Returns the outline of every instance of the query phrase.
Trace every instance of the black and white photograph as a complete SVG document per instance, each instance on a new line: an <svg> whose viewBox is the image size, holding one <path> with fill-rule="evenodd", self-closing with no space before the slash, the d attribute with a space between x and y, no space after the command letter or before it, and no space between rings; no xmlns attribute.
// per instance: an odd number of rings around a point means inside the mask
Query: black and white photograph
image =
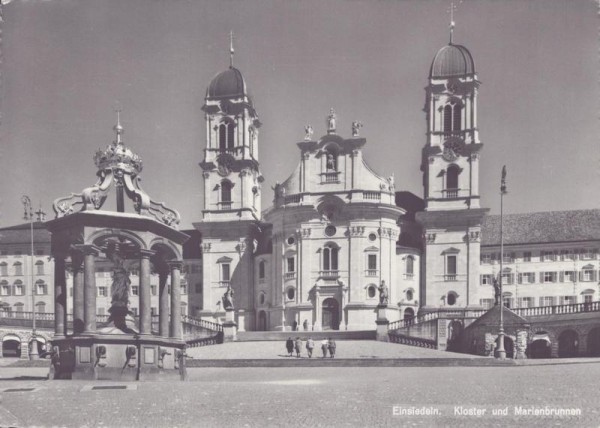
<svg viewBox="0 0 600 428"><path fill-rule="evenodd" d="M420 426L477 427L592 427L600 425L600 401L595 380L600 377L600 53L599 0L0 0L0 293L0 427L348 427Z"/></svg>

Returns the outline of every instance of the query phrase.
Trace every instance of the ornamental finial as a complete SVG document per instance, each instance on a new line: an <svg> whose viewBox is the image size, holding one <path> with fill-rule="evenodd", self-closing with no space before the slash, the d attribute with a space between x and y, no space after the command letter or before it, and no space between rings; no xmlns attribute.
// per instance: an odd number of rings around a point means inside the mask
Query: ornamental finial
<svg viewBox="0 0 600 428"><path fill-rule="evenodd" d="M124 132L124 128L122 126L120 122L120 112L123 110L119 107L118 107L114 110L117 114L117 123L113 129L116 131L116 144L123 144L122 139L122 137L121 137Z"/></svg>
<svg viewBox="0 0 600 428"><path fill-rule="evenodd" d="M233 35L233 31L230 31L230 68L233 68L233 60L235 49L234 51L233 41L234 37Z"/></svg>
<svg viewBox="0 0 600 428"><path fill-rule="evenodd" d="M454 15L454 11L458 9L458 5L463 2L460 0L457 2L453 1L450 6L448 10L446 11L450 13L450 23L449 27L450 31L450 44L454 43L453 42L453 33L455 26Z"/></svg>

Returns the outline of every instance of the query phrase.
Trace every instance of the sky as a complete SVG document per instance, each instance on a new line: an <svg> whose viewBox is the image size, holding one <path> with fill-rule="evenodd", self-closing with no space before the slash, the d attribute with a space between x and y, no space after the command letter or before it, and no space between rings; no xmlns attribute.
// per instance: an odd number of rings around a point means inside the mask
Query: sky
<svg viewBox="0 0 600 428"><path fill-rule="evenodd" d="M154 200L161 201L181 212L183 229L201 219L203 182L200 167L205 146L204 96L211 79L229 66L229 31L235 32L235 66L242 71L263 126L259 136L259 157L263 176L263 210L271 205L273 183L287 179L301 157L296 144L304 138L304 125L311 123L316 137L325 134L325 119L332 106L338 115L338 134L350 137L352 120L362 121L361 135L368 140L363 153L368 164L383 177L395 174L396 189L423 195L420 158L425 139L425 91L430 65L436 52L449 42L449 1L421 0L13 0L3 6L1 83L0 166L4 175L0 183L0 227L22 222L21 195L27 194L53 218L52 201L96 183L93 153L114 141L115 106L121 106L125 143L144 160L143 187ZM480 186L482 205L499 214L499 187L502 164L507 166L508 192L503 204L506 213L600 208L600 148L598 144L598 7L594 0L464 0L456 10L454 42L466 46L473 55L480 84L478 117L482 144Z"/></svg>

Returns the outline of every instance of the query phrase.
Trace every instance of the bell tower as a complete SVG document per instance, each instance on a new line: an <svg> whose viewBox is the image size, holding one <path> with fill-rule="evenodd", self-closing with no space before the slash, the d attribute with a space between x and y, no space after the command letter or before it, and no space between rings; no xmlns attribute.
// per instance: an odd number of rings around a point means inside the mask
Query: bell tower
<svg viewBox="0 0 600 428"><path fill-rule="evenodd" d="M230 53L230 65L228 69L218 74L211 82L207 90L203 109L206 122L206 147L204 151L204 160L200 164L203 171L204 189L203 219L207 221L225 221L236 219L259 220L261 212L260 184L264 181L259 169L258 154L258 135L261 124L248 92L245 81L240 71L233 66L233 36L231 36Z"/></svg>
<svg viewBox="0 0 600 428"><path fill-rule="evenodd" d="M479 161L482 148L477 121L477 100L480 83L477 78L474 61L468 49L453 42L454 23L451 17L450 32L450 42L436 53L430 69L425 106L427 129L427 139L422 151L422 164L425 210L416 216L423 227L423 244L426 270L421 287L421 310L426 312L442 307L457 309L478 307L477 292L479 283L478 270L480 260L480 235L482 219L488 210L480 208L479 181Z"/></svg>

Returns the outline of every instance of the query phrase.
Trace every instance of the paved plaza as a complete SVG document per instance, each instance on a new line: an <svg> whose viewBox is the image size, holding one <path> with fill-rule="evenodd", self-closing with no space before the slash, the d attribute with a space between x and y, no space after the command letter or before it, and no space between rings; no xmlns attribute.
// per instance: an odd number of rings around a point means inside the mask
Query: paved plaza
<svg viewBox="0 0 600 428"><path fill-rule="evenodd" d="M189 382L143 382L135 383L43 380L46 368L0 368L0 426L133 427L198 427L329 426L544 426L597 426L600 419L600 401L595 380L600 376L600 361L564 364L556 361L552 364L536 366L489 367L323 368L206 368L189 369ZM581 411L579 416L561 417L523 414L536 411L540 412ZM493 409L507 410L507 415L490 415ZM409 416L406 412L430 412L426 416ZM515 409L520 407L522 414L516 416Z"/></svg>

